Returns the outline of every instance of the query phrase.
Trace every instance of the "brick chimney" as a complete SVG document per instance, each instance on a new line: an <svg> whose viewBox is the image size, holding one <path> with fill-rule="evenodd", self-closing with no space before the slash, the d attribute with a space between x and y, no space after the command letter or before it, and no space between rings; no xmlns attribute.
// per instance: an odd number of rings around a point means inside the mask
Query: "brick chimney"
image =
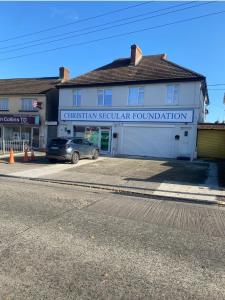
<svg viewBox="0 0 225 300"><path fill-rule="evenodd" d="M142 51L140 47L135 44L133 45L131 45L131 65L135 65L134 66L138 65L138 64L142 58Z"/></svg>
<svg viewBox="0 0 225 300"><path fill-rule="evenodd" d="M64 67L60 67L59 70L59 76L62 81L66 81L70 79L70 73L69 69L68 69Z"/></svg>

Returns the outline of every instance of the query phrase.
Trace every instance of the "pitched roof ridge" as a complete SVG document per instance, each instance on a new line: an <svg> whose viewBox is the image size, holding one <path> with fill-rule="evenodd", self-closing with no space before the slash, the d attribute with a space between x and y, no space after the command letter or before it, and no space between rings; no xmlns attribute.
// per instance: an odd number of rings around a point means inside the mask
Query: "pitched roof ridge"
<svg viewBox="0 0 225 300"><path fill-rule="evenodd" d="M154 57L162 57L166 54L163 53L158 54L146 55L141 56L143 57L141 58ZM118 58L113 60L112 62L123 60L127 60L128 59L129 61L130 57L124 57L122 58Z"/></svg>
<svg viewBox="0 0 225 300"><path fill-rule="evenodd" d="M72 78L69 79L69 80L62 82L64 83L59 83L58 86L59 86L69 83L69 82L74 80L75 79L79 78L81 76L85 76L90 73L95 71L104 70L105 67L109 66L113 63L119 61L117 62L121 61L130 60L130 57L126 57L122 58L117 58L111 61L111 62L104 65L95 69L89 71L81 74ZM162 59L166 55L163 53L159 54L147 55L142 56L142 58L154 57L158 57Z"/></svg>
<svg viewBox="0 0 225 300"><path fill-rule="evenodd" d="M131 58L129 57L122 57L124 58L120 57L122 58L117 58L112 61L111 63L116 61L127 60Z"/></svg>

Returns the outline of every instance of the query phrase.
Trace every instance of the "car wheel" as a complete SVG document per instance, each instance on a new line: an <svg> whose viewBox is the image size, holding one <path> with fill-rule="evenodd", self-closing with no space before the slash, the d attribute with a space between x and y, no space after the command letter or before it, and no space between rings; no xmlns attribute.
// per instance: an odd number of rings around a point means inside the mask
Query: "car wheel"
<svg viewBox="0 0 225 300"><path fill-rule="evenodd" d="M79 154L76 152L74 152L72 156L71 163L73 164L77 164L79 160Z"/></svg>
<svg viewBox="0 0 225 300"><path fill-rule="evenodd" d="M58 161L56 159L48 158L48 162L51 163L56 163Z"/></svg>
<svg viewBox="0 0 225 300"><path fill-rule="evenodd" d="M94 156L93 154L92 159L96 159L94 160L98 159L99 155L99 151L97 150L94 151Z"/></svg>

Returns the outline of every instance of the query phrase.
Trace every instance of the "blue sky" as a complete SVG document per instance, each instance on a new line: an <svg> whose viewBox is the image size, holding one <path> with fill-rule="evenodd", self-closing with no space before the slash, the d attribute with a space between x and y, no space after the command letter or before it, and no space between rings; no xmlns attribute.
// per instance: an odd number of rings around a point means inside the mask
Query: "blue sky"
<svg viewBox="0 0 225 300"><path fill-rule="evenodd" d="M77 35L85 32L82 28L91 27L88 31L94 30L95 26L124 18L124 23L127 18L172 6L180 4L183 2L152 2L122 11L101 17L85 21L81 20L94 16L140 3L141 2L92 2L0 2L1 31L0 36L0 50L1 78L51 76L57 76L59 67L63 65L70 68L72 77L100 66L120 57L128 57L130 53L130 45L136 43L141 47L144 55L167 53L170 60L205 75L209 84L225 83L225 37L224 33L225 23L225 14L222 14L165 27L141 32L130 35L104 40L90 44L85 44L55 51L12 59L6 59L11 57L63 46L75 43L81 43L95 39L99 39L113 35L163 24L210 13L225 9L225 2L221 1L174 13L140 21L135 23L85 35ZM225 119L225 114L223 100L225 90L225 86L209 86L210 103L207 121L212 122L217 120L221 121ZM9 52L10 50L27 46L29 41L38 40L32 44L39 43L38 39L45 38L42 42L51 40L53 35L63 34L60 38L65 37L65 32L77 31L72 38L63 40L49 44L44 44ZM64 27L58 27L57 29L6 41L7 39L26 34L69 23L70 22L77 22L72 25ZM196 2L188 5L191 6L207 2ZM147 16L151 16L161 13L158 12ZM181 9L181 6L170 10Z"/></svg>

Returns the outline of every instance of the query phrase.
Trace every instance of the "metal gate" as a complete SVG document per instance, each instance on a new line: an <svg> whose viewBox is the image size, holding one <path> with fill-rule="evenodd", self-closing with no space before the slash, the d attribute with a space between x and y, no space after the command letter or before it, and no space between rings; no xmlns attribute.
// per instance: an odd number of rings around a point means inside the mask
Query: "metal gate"
<svg viewBox="0 0 225 300"><path fill-rule="evenodd" d="M10 151L10 149L13 149L14 152L24 152L25 147L30 147L29 142L29 140L6 140L0 139L0 153L4 154Z"/></svg>

